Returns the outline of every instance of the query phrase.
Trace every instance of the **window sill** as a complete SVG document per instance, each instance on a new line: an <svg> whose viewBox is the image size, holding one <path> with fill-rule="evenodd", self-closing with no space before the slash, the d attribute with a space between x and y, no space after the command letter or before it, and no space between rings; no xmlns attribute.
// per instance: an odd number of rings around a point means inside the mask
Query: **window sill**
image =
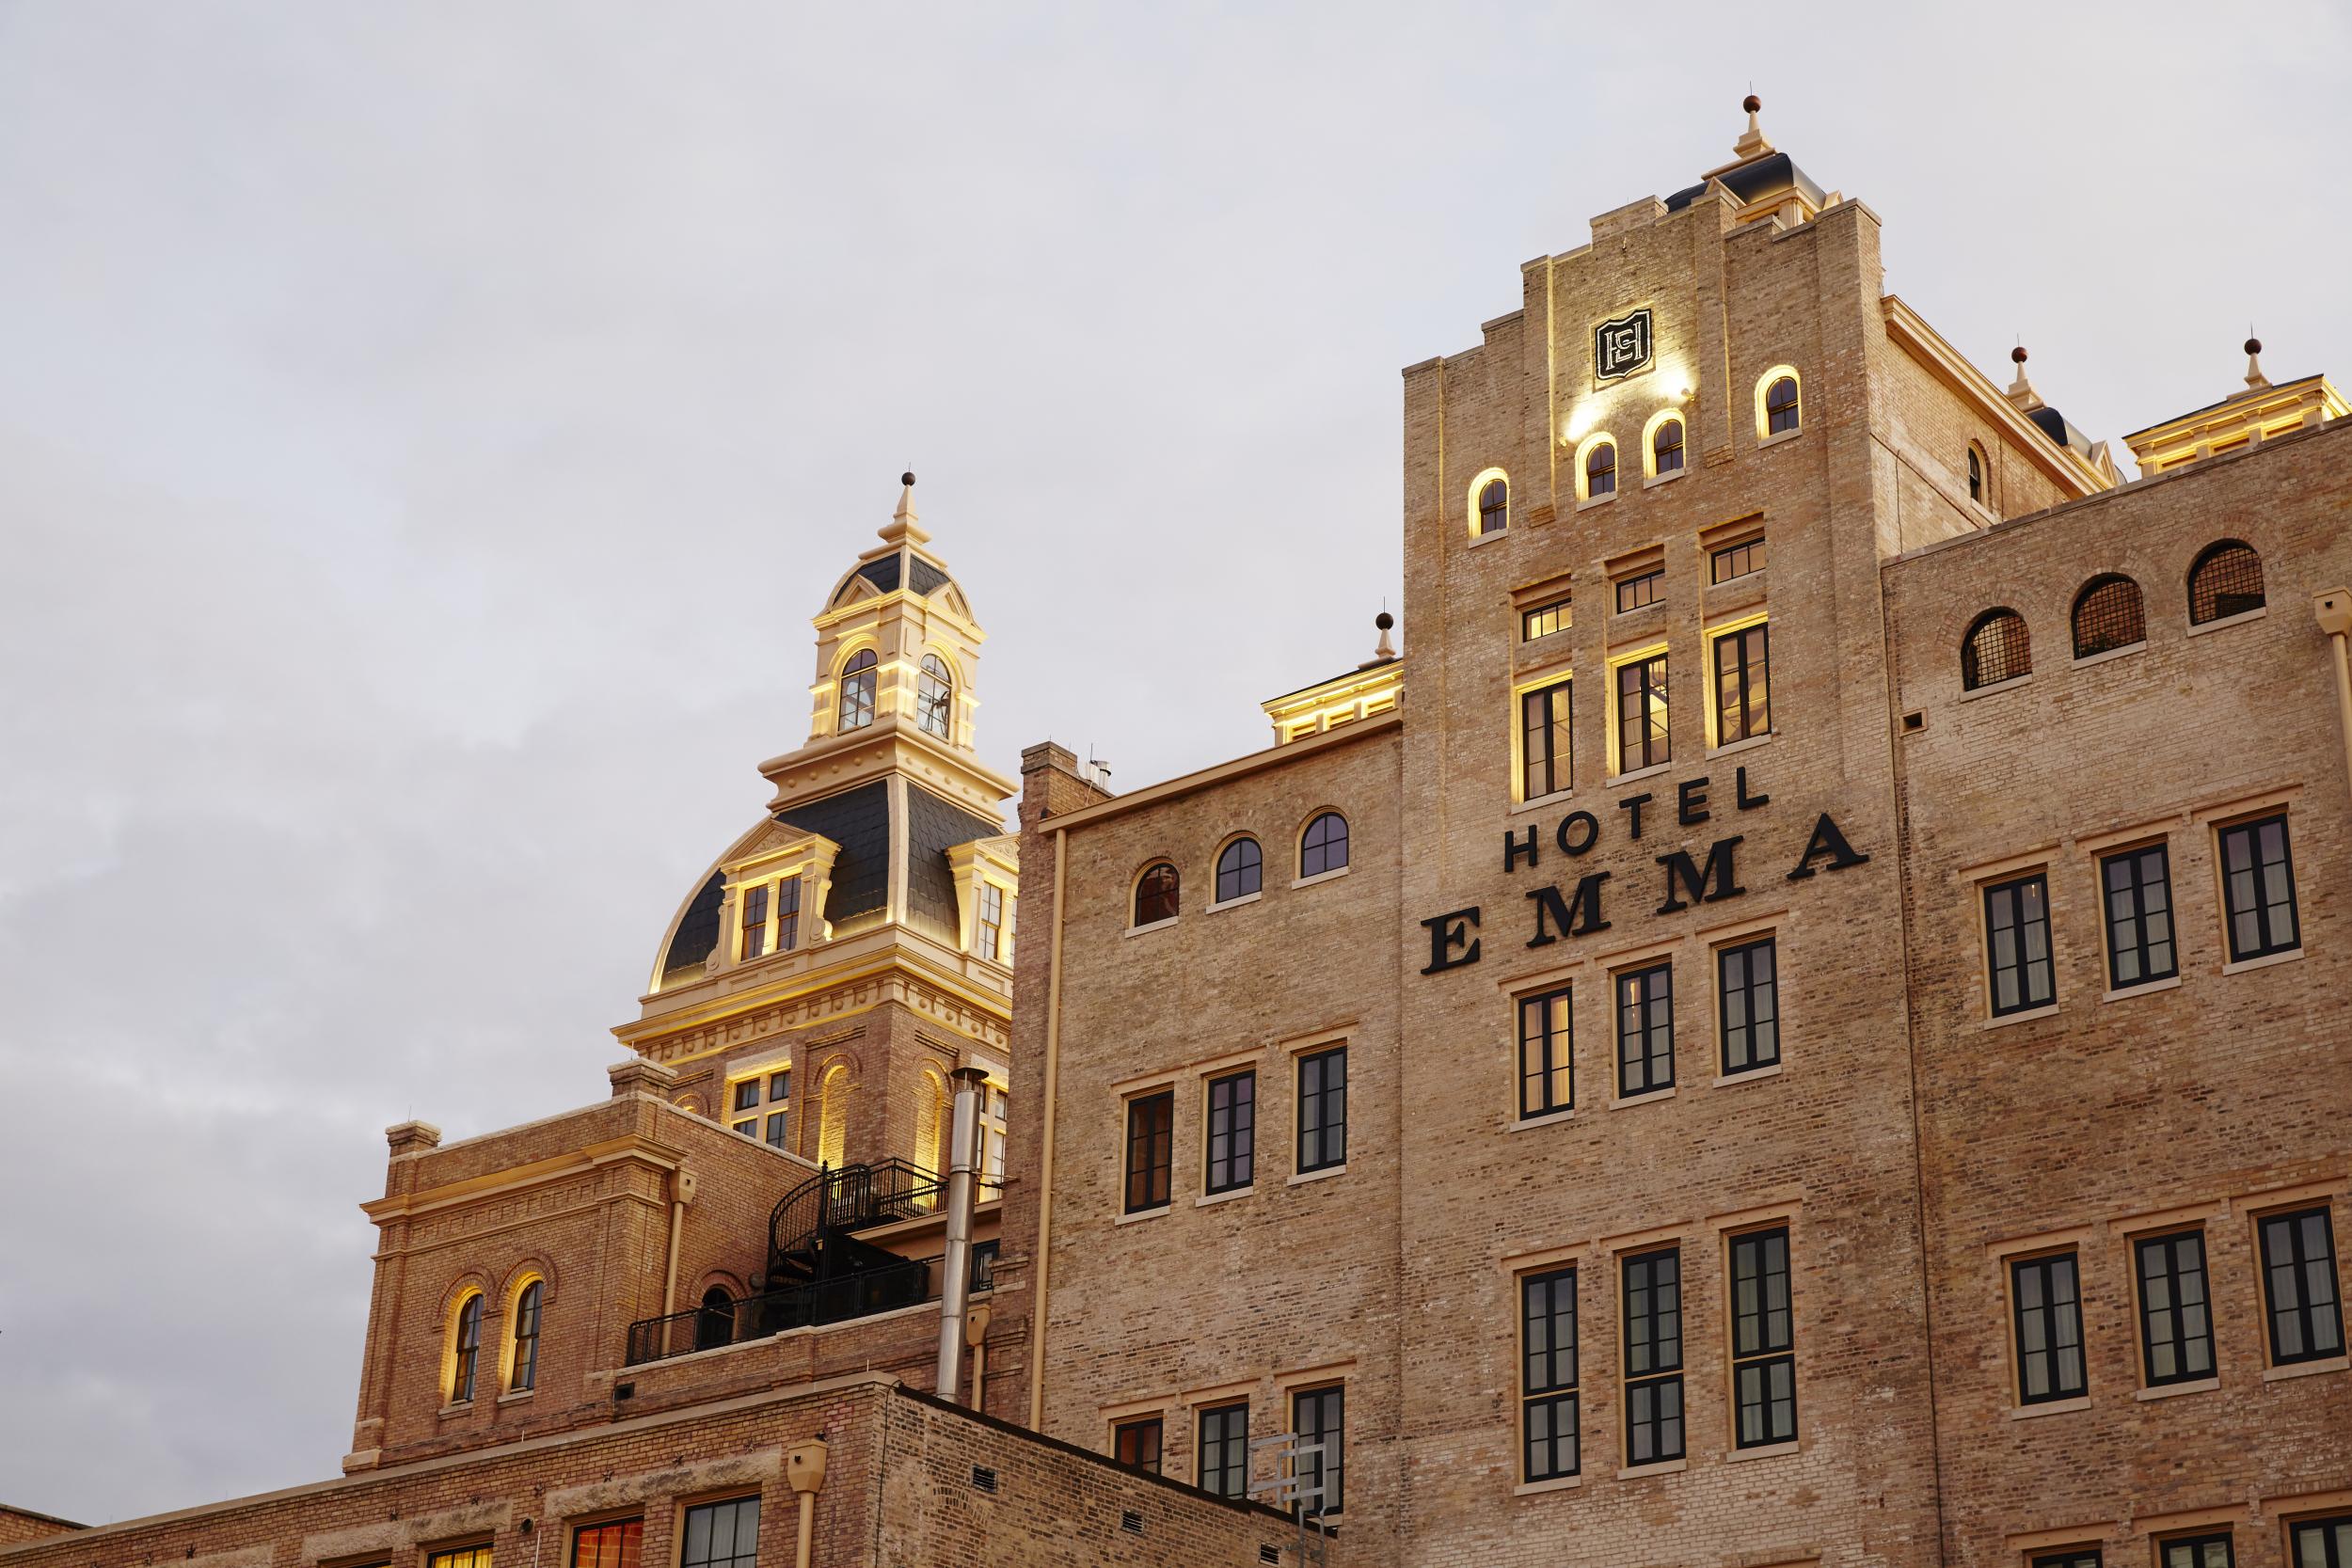
<svg viewBox="0 0 2352 1568"><path fill-rule="evenodd" d="M1642 487L1646 490L1683 478L1689 470L1687 467L1660 474L1655 474L1645 478Z"/></svg>
<svg viewBox="0 0 2352 1568"><path fill-rule="evenodd" d="M2075 657L2072 662L2074 668L2087 667L2144 651L2147 646L2145 638L2138 641L2088 656Z"/></svg>
<svg viewBox="0 0 2352 1568"><path fill-rule="evenodd" d="M1757 445L1758 451L1792 440L1804 434L1804 427L1801 425L1795 428L1767 435L1759 438Z"/></svg>
<svg viewBox="0 0 2352 1568"><path fill-rule="evenodd" d="M1963 703L1980 699L2026 686L2033 681L2033 673L2029 672L2002 681L1963 690L1960 699Z"/></svg>
<svg viewBox="0 0 2352 1568"><path fill-rule="evenodd" d="M1776 732L1769 731L1763 734L1747 737L1740 740L1707 749L1704 753L1704 758L1709 760L1751 750L1768 743L1775 737Z"/></svg>
<svg viewBox="0 0 2352 1568"><path fill-rule="evenodd" d="M1513 1488L1514 1497L1526 1497L1577 1488L1582 1484L1583 1478L1581 1473L1532 1482L1522 1482Z"/></svg>
<svg viewBox="0 0 2352 1568"><path fill-rule="evenodd" d="M1545 810L1564 803L1571 799L1573 792L1572 787L1520 801L1511 806L1509 814L1514 816Z"/></svg>
<svg viewBox="0 0 2352 1568"><path fill-rule="evenodd" d="M1263 895L1263 889L1218 902L1213 902L1206 906L1203 912L1216 912L1239 907L1258 901Z"/></svg>
<svg viewBox="0 0 2352 1568"><path fill-rule="evenodd" d="M1597 497L1588 497L1579 499L1575 510L1581 512L1597 507L1608 504L1615 500L1617 493L1613 490Z"/></svg>
<svg viewBox="0 0 2352 1568"><path fill-rule="evenodd" d="M1979 1022L1979 1029L1990 1029L2032 1022L2054 1016L2059 1011L2058 1005L2053 1002L2042 1006L1991 1017Z"/></svg>
<svg viewBox="0 0 2352 1568"><path fill-rule="evenodd" d="M2269 1383L2288 1380L2296 1378L2344 1371L2352 1369L2352 1357L2338 1356L2267 1368L2263 1374L2263 1382Z"/></svg>
<svg viewBox="0 0 2352 1568"><path fill-rule="evenodd" d="M1294 1186L1345 1175L1348 1167L1343 1164L1294 1174L1285 1180L1285 1186Z"/></svg>
<svg viewBox="0 0 2352 1568"><path fill-rule="evenodd" d="M2182 984L2182 977L2177 974L2152 981L2139 982L2130 986L2109 990L2102 994L2101 1000L2104 1004L2176 989Z"/></svg>
<svg viewBox="0 0 2352 1568"><path fill-rule="evenodd" d="M2264 618L2268 608L2265 605L2237 614L2189 626L2186 633L2190 637L2197 637Z"/></svg>
<svg viewBox="0 0 2352 1568"><path fill-rule="evenodd" d="M501 1405L529 1401L535 1395L535 1387L517 1390L513 1390L500 1396L497 1402Z"/></svg>
<svg viewBox="0 0 2352 1568"><path fill-rule="evenodd" d="M1175 927L1182 916L1178 915L1142 925L1131 927L1125 929L1123 936L1131 938Z"/></svg>
<svg viewBox="0 0 2352 1568"><path fill-rule="evenodd" d="M1783 1070L1783 1065L1777 1060L1768 1065L1720 1075L1712 1080L1711 1086L1724 1086L1779 1076Z"/></svg>
<svg viewBox="0 0 2352 1568"><path fill-rule="evenodd" d="M1736 1448L1724 1455L1725 1462L1733 1463L1758 1460L1795 1454L1802 1450L1801 1440L1792 1439L1785 1442L1744 1449Z"/></svg>
<svg viewBox="0 0 2352 1568"><path fill-rule="evenodd" d="M1506 1132L1515 1132L1563 1123L1571 1119L1575 1114L1573 1106L1515 1120L1506 1125Z"/></svg>
<svg viewBox="0 0 2352 1568"><path fill-rule="evenodd" d="M1507 538L1509 533L1507 524L1503 529L1483 533L1472 534L1468 541L1469 546L1472 548Z"/></svg>
<svg viewBox="0 0 2352 1568"><path fill-rule="evenodd" d="M1613 1099L1609 1101L1607 1108L1613 1111L1674 1099L1677 1092L1677 1086L1671 1085L1661 1088L1643 1091L1635 1094Z"/></svg>
<svg viewBox="0 0 2352 1568"><path fill-rule="evenodd" d="M1290 888L1296 889L1316 885L1337 879L1347 875L1350 867L1344 864L1336 868L1318 874L1297 878L1291 882Z"/></svg>
<svg viewBox="0 0 2352 1568"><path fill-rule="evenodd" d="M1670 770L1674 764L1669 759L1629 771L1621 772L1604 782L1604 787L1613 787L1646 778L1661 775Z"/></svg>
<svg viewBox="0 0 2352 1568"><path fill-rule="evenodd" d="M2088 1410L2091 1404L2090 1397L2086 1394L2069 1398L2015 1406L2008 1412L2010 1419L2026 1419Z"/></svg>
<svg viewBox="0 0 2352 1568"><path fill-rule="evenodd" d="M2220 1386L2217 1376L2140 1388L2134 1395L2137 1401L2152 1401L2215 1390Z"/></svg>
<svg viewBox="0 0 2352 1568"><path fill-rule="evenodd" d="M1679 1473L1688 1468L1688 1458L1684 1457L1672 1460L1622 1467L1616 1473L1617 1479L1622 1480Z"/></svg>
<svg viewBox="0 0 2352 1568"><path fill-rule="evenodd" d="M1170 1212L1170 1206L1164 1205L1152 1209L1122 1213L1116 1217L1114 1224L1121 1226L1167 1216Z"/></svg>
<svg viewBox="0 0 2352 1568"><path fill-rule="evenodd" d="M2304 950L2299 947L2282 952L2265 955L2251 958L2226 962L2219 973L2226 975L2237 974L2300 959L2304 957Z"/></svg>
<svg viewBox="0 0 2352 1568"><path fill-rule="evenodd" d="M437 1412L438 1418L446 1419L469 1413L473 1408L473 1402L471 1400L445 1404Z"/></svg>
<svg viewBox="0 0 2352 1568"><path fill-rule="evenodd" d="M1196 1197L1192 1202L1196 1208L1207 1207L1251 1196L1254 1191L1254 1183L1215 1193L1205 1194Z"/></svg>

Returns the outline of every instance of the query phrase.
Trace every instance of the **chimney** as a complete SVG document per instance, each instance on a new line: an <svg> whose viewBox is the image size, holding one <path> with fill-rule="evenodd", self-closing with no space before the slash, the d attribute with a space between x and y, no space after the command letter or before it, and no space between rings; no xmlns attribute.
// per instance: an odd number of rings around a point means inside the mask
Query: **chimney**
<svg viewBox="0 0 2352 1568"><path fill-rule="evenodd" d="M981 1069L966 1066L952 1072L954 1085L950 1161L946 1198L946 1243L943 1267L941 1323L935 1390L942 1399L957 1402L961 1380L971 1266L971 1236L977 1181L977 1140L979 1103L986 1076Z"/></svg>

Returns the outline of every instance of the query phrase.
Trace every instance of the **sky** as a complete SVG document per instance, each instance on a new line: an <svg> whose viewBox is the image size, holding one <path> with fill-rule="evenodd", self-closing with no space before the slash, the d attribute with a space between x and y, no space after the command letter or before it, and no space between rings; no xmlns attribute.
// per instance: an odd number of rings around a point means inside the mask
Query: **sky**
<svg viewBox="0 0 2352 1568"><path fill-rule="evenodd" d="M415 1116L458 1138L595 1101L675 905L767 798L755 765L804 739L814 613L918 470L918 510L991 636L977 679L981 752L999 770L1050 736L1137 785L1264 745L1260 700L1355 664L1400 594L1400 367L1477 343L1480 322L1518 307L1520 261L1583 244L1588 219L1728 160L1751 84L1775 144L1883 218L1887 283L2001 383L2022 339L2040 391L2092 437L2112 437L2235 390L2249 323L2273 376L2352 370L2341 174L2312 140L2352 87L2352 13L2316 0L2277 0L2259 27L2214 27L2209 5L1682 5L1641 22L1620 6L794 5L623 0L0 0L0 1500L96 1523L332 1476L350 1443L387 1125Z"/></svg>

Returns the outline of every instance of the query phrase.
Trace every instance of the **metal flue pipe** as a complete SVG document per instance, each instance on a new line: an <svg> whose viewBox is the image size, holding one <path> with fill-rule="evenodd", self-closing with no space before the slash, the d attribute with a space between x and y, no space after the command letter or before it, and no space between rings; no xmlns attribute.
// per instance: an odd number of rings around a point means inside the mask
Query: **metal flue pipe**
<svg viewBox="0 0 2352 1568"><path fill-rule="evenodd" d="M946 1242L943 1260L942 1312L935 1389L940 1398L956 1401L961 1380L971 1267L971 1236L977 1184L979 1109L986 1075L979 1068L965 1067L955 1069L949 1167L946 1198Z"/></svg>

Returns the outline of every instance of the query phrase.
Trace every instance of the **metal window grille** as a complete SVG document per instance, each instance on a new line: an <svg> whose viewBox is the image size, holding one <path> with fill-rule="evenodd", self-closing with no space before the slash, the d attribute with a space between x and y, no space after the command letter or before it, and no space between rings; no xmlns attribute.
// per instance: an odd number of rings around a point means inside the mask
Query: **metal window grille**
<svg viewBox="0 0 2352 1568"><path fill-rule="evenodd" d="M971 1482L975 1489L989 1495L995 1495L999 1490L997 1471L993 1467L973 1464L970 1470Z"/></svg>
<svg viewBox="0 0 2352 1568"><path fill-rule="evenodd" d="M1771 732L1769 683L1769 626L1759 624L1715 639L1717 744L1726 745Z"/></svg>
<svg viewBox="0 0 2352 1568"><path fill-rule="evenodd" d="M2330 1213L2325 1206L2264 1217L2259 1229L2268 1312L2272 1363L2284 1365L2341 1355L2344 1351Z"/></svg>
<svg viewBox="0 0 2352 1568"><path fill-rule="evenodd" d="M1336 813L1323 813L1311 822L1301 839L1300 872L1301 877L1318 876L1347 866L1349 858L1348 826L1344 817Z"/></svg>
<svg viewBox="0 0 2352 1568"><path fill-rule="evenodd" d="M2054 997L2045 877L2039 874L1986 888L1984 897L1988 969L1993 1015L1999 1016L2048 1005Z"/></svg>
<svg viewBox="0 0 2352 1568"><path fill-rule="evenodd" d="M2299 945L2297 912L2286 817L2278 816L2222 828L2217 835L2224 882L2224 902L2231 960L2235 961L2295 949Z"/></svg>
<svg viewBox="0 0 2352 1568"><path fill-rule="evenodd" d="M760 1499L754 1496L690 1507L685 1514L679 1568L757 1568Z"/></svg>
<svg viewBox="0 0 2352 1568"><path fill-rule="evenodd" d="M1670 761L1667 699L1667 656L1662 653L1648 658L1635 660L1617 667L1617 685L1620 773Z"/></svg>
<svg viewBox="0 0 2352 1568"><path fill-rule="evenodd" d="M1987 611L1973 625L1963 643L1963 689L1976 689L2025 675L2031 670L2029 631L2022 616L2008 609Z"/></svg>
<svg viewBox="0 0 2352 1568"><path fill-rule="evenodd" d="M2258 609L2266 602L2260 555L2245 543L2225 540L2208 547L2194 564L2189 582L2190 624L2199 625Z"/></svg>
<svg viewBox="0 0 2352 1568"><path fill-rule="evenodd" d="M1298 1058L1297 1129L1297 1169L1301 1173L1334 1167L1346 1163L1346 1048L1340 1046Z"/></svg>
<svg viewBox="0 0 2352 1568"><path fill-rule="evenodd" d="M1519 1114L1522 1119L1573 1107L1572 1021L1571 1016L1572 988L1565 987L1519 1000Z"/></svg>
<svg viewBox="0 0 2352 1568"><path fill-rule="evenodd" d="M1247 1402L1201 1409L1198 1417L1197 1485L1213 1495L1233 1498L1245 1497L1247 1490L1248 1465L1248 1406Z"/></svg>
<svg viewBox="0 0 2352 1568"><path fill-rule="evenodd" d="M1774 380L1766 391L1765 404L1768 436L1797 429L1800 423L1799 388L1794 377L1783 376Z"/></svg>
<svg viewBox="0 0 2352 1568"><path fill-rule="evenodd" d="M1581 1466L1576 1293L1578 1271L1572 1266L1524 1276L1520 1283L1521 1310L1522 1481L1534 1482L1576 1475Z"/></svg>
<svg viewBox="0 0 2352 1568"><path fill-rule="evenodd" d="M1154 1417L1119 1424L1114 1430L1114 1456L1118 1464L1156 1475L1161 1474L1164 1425L1162 1418Z"/></svg>
<svg viewBox="0 0 2352 1568"><path fill-rule="evenodd" d="M1124 1212L1132 1213L1167 1205L1170 1197L1170 1168L1173 1090L1132 1099L1128 1111Z"/></svg>
<svg viewBox="0 0 2352 1568"><path fill-rule="evenodd" d="M2077 597L2073 613L2074 656L2082 658L2145 641L2144 602L2138 584L2127 576L2112 575L2093 578Z"/></svg>
<svg viewBox="0 0 2352 1568"><path fill-rule="evenodd" d="M1179 913L1179 879L1176 868L1165 862L1151 866L1139 880L1136 897L1135 925L1141 926L1174 917Z"/></svg>
<svg viewBox="0 0 2352 1568"><path fill-rule="evenodd" d="M2157 844L2105 857L2100 863L2108 937L2109 984L2116 990L2169 977L2178 973L2169 903L2168 846Z"/></svg>
<svg viewBox="0 0 2352 1568"><path fill-rule="evenodd" d="M2201 1231L2139 1240L2136 1245L2144 1372L2148 1386L2158 1386L2211 1376L2214 1369L2204 1248Z"/></svg>
<svg viewBox="0 0 2352 1568"><path fill-rule="evenodd" d="M1615 977L1620 1096L1629 1096L1672 1086L1675 1081L1673 1050L1672 964L1661 963Z"/></svg>
<svg viewBox="0 0 2352 1568"><path fill-rule="evenodd" d="M2082 1339L2076 1258L2072 1252L2012 1262L2011 1279L2021 1402L2029 1404L2082 1395L2087 1389Z"/></svg>
<svg viewBox="0 0 2352 1568"><path fill-rule="evenodd" d="M1775 939L1768 937L1718 950L1717 958L1719 1022L1723 1073L1727 1076L1774 1065L1779 1059Z"/></svg>
<svg viewBox="0 0 2352 1568"><path fill-rule="evenodd" d="M1627 1464L1637 1465L1677 1459L1684 1455L1683 1394L1678 1249L1671 1248L1625 1258L1622 1268Z"/></svg>
<svg viewBox="0 0 2352 1568"><path fill-rule="evenodd" d="M642 1518L581 1527L574 1532L571 1568L640 1568L643 1529Z"/></svg>
<svg viewBox="0 0 2352 1568"><path fill-rule="evenodd" d="M1211 1195L1250 1186L1254 1171L1254 1071L1245 1071L1210 1080L1206 1086L1208 1140L1204 1190Z"/></svg>
<svg viewBox="0 0 2352 1568"><path fill-rule="evenodd" d="M1532 641L1572 626L1572 603L1570 599L1564 598L1548 604L1526 610L1522 613L1522 641Z"/></svg>
<svg viewBox="0 0 2352 1568"><path fill-rule="evenodd" d="M1588 452L1584 466L1587 499L1595 499L1614 493L1616 459L1613 442L1604 441L1593 447Z"/></svg>
<svg viewBox="0 0 2352 1568"><path fill-rule="evenodd" d="M1262 891L1263 853L1257 841L1249 836L1232 841L1220 854L1216 869L1216 901L1223 902Z"/></svg>
<svg viewBox="0 0 2352 1568"><path fill-rule="evenodd" d="M1659 426L1653 437L1653 471L1660 476L1680 471L1684 466L1684 433L1681 420L1668 420Z"/></svg>
<svg viewBox="0 0 2352 1568"><path fill-rule="evenodd" d="M1300 1461L1295 1475L1309 1488L1321 1487L1321 1497L1300 1505L1309 1516L1333 1515L1343 1512L1344 1391L1342 1385L1294 1392L1292 1429L1301 1447L1319 1446L1320 1449Z"/></svg>
<svg viewBox="0 0 2352 1568"><path fill-rule="evenodd" d="M1656 604L1661 596L1663 571L1661 567L1646 573L1619 579L1614 585L1616 611L1621 613Z"/></svg>
<svg viewBox="0 0 2352 1568"><path fill-rule="evenodd" d="M1764 538L1760 536L1744 542L1715 550L1710 557L1710 582L1719 584L1762 570L1766 563L1766 546Z"/></svg>
<svg viewBox="0 0 2352 1568"><path fill-rule="evenodd" d="M1797 1434L1793 1368L1793 1332L1788 1229L1781 1227L1734 1236L1730 1247L1733 1333L1733 1370L1737 1446L1750 1448L1792 1441Z"/></svg>
<svg viewBox="0 0 2352 1568"><path fill-rule="evenodd" d="M1482 536L1504 531L1508 521L1508 486L1505 481L1498 478L1487 483L1482 489L1479 501L1480 531Z"/></svg>
<svg viewBox="0 0 2352 1568"><path fill-rule="evenodd" d="M1522 695L1522 799L1534 800L1569 787L1572 781L1572 680L1562 680Z"/></svg>

